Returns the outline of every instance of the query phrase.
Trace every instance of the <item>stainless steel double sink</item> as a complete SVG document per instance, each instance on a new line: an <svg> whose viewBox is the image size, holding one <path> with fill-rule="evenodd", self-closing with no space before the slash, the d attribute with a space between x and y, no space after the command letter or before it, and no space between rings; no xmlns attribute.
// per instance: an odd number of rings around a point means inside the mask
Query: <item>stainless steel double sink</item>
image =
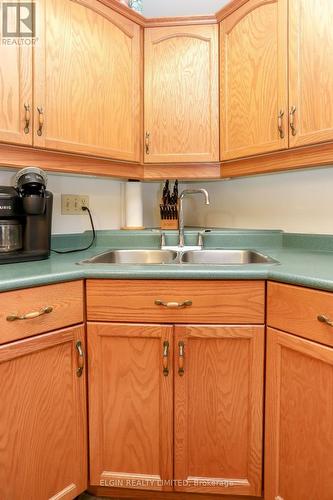
<svg viewBox="0 0 333 500"><path fill-rule="evenodd" d="M157 264L212 265L238 265L261 264L277 264L278 262L270 257L254 250L235 249L201 250L187 250L179 251L164 249L157 250L131 249L125 250L112 250L82 261L78 264L125 264L129 265L142 264L150 265Z"/></svg>

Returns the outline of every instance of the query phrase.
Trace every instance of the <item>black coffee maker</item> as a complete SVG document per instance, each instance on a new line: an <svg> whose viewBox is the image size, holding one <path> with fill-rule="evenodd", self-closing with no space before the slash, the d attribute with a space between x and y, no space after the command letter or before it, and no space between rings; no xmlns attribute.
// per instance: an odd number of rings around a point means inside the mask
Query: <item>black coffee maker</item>
<svg viewBox="0 0 333 500"><path fill-rule="evenodd" d="M15 187L5 186L0 186L0 264L48 259L50 253L53 198L52 193L46 190L47 176L43 170L33 167L27 167L17 173L15 179Z"/></svg>

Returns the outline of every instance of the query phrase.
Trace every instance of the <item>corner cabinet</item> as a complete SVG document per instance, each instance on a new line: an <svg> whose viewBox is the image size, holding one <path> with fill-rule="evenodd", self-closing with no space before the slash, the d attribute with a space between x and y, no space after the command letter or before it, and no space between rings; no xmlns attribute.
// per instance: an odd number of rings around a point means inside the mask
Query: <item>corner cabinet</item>
<svg viewBox="0 0 333 500"><path fill-rule="evenodd" d="M288 147L288 108L287 17L287 0L249 0L220 24L221 70L221 121L220 125L221 141L221 159L225 160L279 150Z"/></svg>
<svg viewBox="0 0 333 500"><path fill-rule="evenodd" d="M141 111L141 27L96 0L39 0L37 11L37 33L40 38L34 51L34 146L76 153L81 153L131 161L140 161Z"/></svg>
<svg viewBox="0 0 333 500"><path fill-rule="evenodd" d="M145 136L144 159L145 163L192 162L207 162L219 160L219 113L218 90L219 86L218 67L218 25L199 26L158 27L145 29L145 99L144 130Z"/></svg>
<svg viewBox="0 0 333 500"><path fill-rule="evenodd" d="M68 500L74 498L87 488L87 439L85 379L84 370L81 377L77 377L78 359L77 342L81 342L81 347L84 352L84 326L78 326L57 331L14 342L0 346L0 395L1 403L0 426L0 498L18 500L29 498L36 500ZM34 318L33 322L40 321Z"/></svg>
<svg viewBox="0 0 333 500"><path fill-rule="evenodd" d="M0 43L0 141L14 144L31 145L33 136L32 119L33 104L32 99L32 48L25 46L6 45Z"/></svg>
<svg viewBox="0 0 333 500"><path fill-rule="evenodd" d="M274 329L268 329L266 420L266 436L265 451L266 455L265 500L302 500L306 498L313 500L332 500L333 493L333 349Z"/></svg>
<svg viewBox="0 0 333 500"><path fill-rule="evenodd" d="M266 385L265 465L265 500L331 500L333 496L333 336L332 332L333 304L333 294L301 287L269 282L267 300L267 322L269 326L267 334Z"/></svg>

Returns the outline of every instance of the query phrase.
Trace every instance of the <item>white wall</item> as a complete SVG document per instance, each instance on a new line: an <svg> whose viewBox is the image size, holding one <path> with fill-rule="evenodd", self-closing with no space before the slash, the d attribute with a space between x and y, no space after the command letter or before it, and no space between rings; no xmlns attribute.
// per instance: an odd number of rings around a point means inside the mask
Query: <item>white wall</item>
<svg viewBox="0 0 333 500"><path fill-rule="evenodd" d="M179 16L192 15L200 15L213 14L222 8L225 4L229 3L229 0L143 0L143 14L147 17Z"/></svg>
<svg viewBox="0 0 333 500"><path fill-rule="evenodd" d="M226 181L199 182L180 185L180 190L190 187L204 187L209 191L211 202L210 207L205 206L200 196L192 196L186 199L184 203L186 225L237 228L280 229L291 232L333 234L333 167L242 178ZM61 216L61 194L88 194L90 198L90 205L97 229L119 229L123 223L123 182L104 178L49 174L48 188L54 193L53 233L79 233L90 228L88 216ZM144 226L155 227L159 225L159 207L161 192L161 182L143 183L144 213ZM13 170L0 169L0 185L10 185L13 181Z"/></svg>
<svg viewBox="0 0 333 500"><path fill-rule="evenodd" d="M77 216L61 216L61 193L66 194L88 194L90 197L90 207L93 213L95 224L97 229L117 229L121 227L122 223L122 182L112 180L105 178L95 178L76 176L66 176L55 174L48 174L48 189L54 193L54 204L52 230L53 234L66 233L79 233L90 228L89 218L87 215ZM0 170L0 185L13 185L14 170Z"/></svg>

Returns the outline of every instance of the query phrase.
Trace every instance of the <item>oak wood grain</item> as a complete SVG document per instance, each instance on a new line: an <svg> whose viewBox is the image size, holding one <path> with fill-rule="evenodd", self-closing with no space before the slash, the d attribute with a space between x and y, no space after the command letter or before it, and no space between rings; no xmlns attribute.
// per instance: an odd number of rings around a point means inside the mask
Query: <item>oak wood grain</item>
<svg viewBox="0 0 333 500"><path fill-rule="evenodd" d="M274 500L278 498L301 500L308 498L312 500L331 500L333 490L333 349L268 328L266 399L265 479L265 500Z"/></svg>
<svg viewBox="0 0 333 500"><path fill-rule="evenodd" d="M288 148L288 119L287 40L287 0L250 0L220 23L221 60L220 64L221 78L221 118L220 122L221 140L221 159L226 160ZM283 111L282 122L284 137L280 137L278 126L278 115Z"/></svg>
<svg viewBox="0 0 333 500"><path fill-rule="evenodd" d="M325 292L297 286L269 282L267 290L267 324L272 327L298 335L314 341L333 346L333 328L317 319L318 315L325 315L333 321L333 294L329 292Z"/></svg>
<svg viewBox="0 0 333 500"><path fill-rule="evenodd" d="M31 47L22 45L6 45L4 39L0 45L0 141L22 144L32 144L32 120L31 120L28 133L24 133L25 123L25 104L29 105L32 113L33 108L32 95L32 51ZM8 22L13 23L13 9L8 9Z"/></svg>
<svg viewBox="0 0 333 500"><path fill-rule="evenodd" d="M220 162L213 162L209 163L202 163L180 164L144 164L144 180L155 180L168 178L169 179L211 179L219 179L221 174L220 166Z"/></svg>
<svg viewBox="0 0 333 500"><path fill-rule="evenodd" d="M308 167L316 167L331 166L333 162L333 142L316 145L296 148L245 158L238 159L221 162L221 178L229 178L282 171L287 171L295 169L302 169Z"/></svg>
<svg viewBox="0 0 333 500"><path fill-rule="evenodd" d="M87 296L87 317L89 321L129 321L157 323L245 323L264 324L265 296L265 283L261 281L208 281L160 280L87 280L86 284ZM188 300L192 300L192 306L180 309L169 309L155 304L156 299L164 301L181 302Z"/></svg>
<svg viewBox="0 0 333 500"><path fill-rule="evenodd" d="M175 479L189 482L183 485L176 483L175 489L181 491L245 494L260 495L261 489L263 405L264 327L238 326L225 326L187 325L176 326L175 345ZM184 375L180 377L177 371L179 342L184 342ZM216 481L215 485L208 483Z"/></svg>
<svg viewBox="0 0 333 500"><path fill-rule="evenodd" d="M90 482L97 486L101 485L154 490L167 490L171 488L160 483L172 479L173 445L173 402L172 398L173 386L172 327L159 325L111 324L104 323L100 324L88 323L90 442ZM163 363L162 359L164 342L169 342L168 376L163 376Z"/></svg>
<svg viewBox="0 0 333 500"><path fill-rule="evenodd" d="M13 291L0 293L0 345L9 342L75 324L83 322L83 281L75 281L73 282L63 283ZM13 314L17 314L22 315L34 311L38 311L47 306L52 307L53 311L33 319L8 321L7 317Z"/></svg>
<svg viewBox="0 0 333 500"><path fill-rule="evenodd" d="M333 35L331 23L333 15L333 3L329 0L293 0L289 5L289 92L290 108L295 105L296 111L294 116L296 131L296 135L290 134L290 146L299 146L333 140L333 125L332 121L333 109Z"/></svg>
<svg viewBox="0 0 333 500"><path fill-rule="evenodd" d="M0 346L0 396L2 401L0 419L0 499L20 500L27 497L36 500L55 499L70 499L80 494L87 486L87 446L85 374L79 379L76 374L77 360L76 343L79 339L84 347L84 325L58 331Z"/></svg>
<svg viewBox="0 0 333 500"><path fill-rule="evenodd" d="M218 125L219 116L218 93L218 26L188 26L145 29L145 102L144 123L145 133L149 133L149 152L145 151L144 159L145 163L198 162L219 161L219 148Z"/></svg>
<svg viewBox="0 0 333 500"><path fill-rule="evenodd" d="M141 30L137 24L108 8L96 0L41 0L38 9L38 18L41 40L34 50L34 105L44 107L45 123L41 137L35 134L34 145L51 149L102 156L129 161L140 161L140 147L141 87L140 76L142 60L141 47ZM38 118L35 112L35 132L38 127Z"/></svg>
<svg viewBox="0 0 333 500"><path fill-rule="evenodd" d="M57 152L34 148L0 144L0 150L1 162L3 166L14 168L21 168L33 165L42 169L53 172L70 173L84 175L109 176L117 178L124 178L143 179L143 168L141 165L129 162L115 161L102 158Z"/></svg>

